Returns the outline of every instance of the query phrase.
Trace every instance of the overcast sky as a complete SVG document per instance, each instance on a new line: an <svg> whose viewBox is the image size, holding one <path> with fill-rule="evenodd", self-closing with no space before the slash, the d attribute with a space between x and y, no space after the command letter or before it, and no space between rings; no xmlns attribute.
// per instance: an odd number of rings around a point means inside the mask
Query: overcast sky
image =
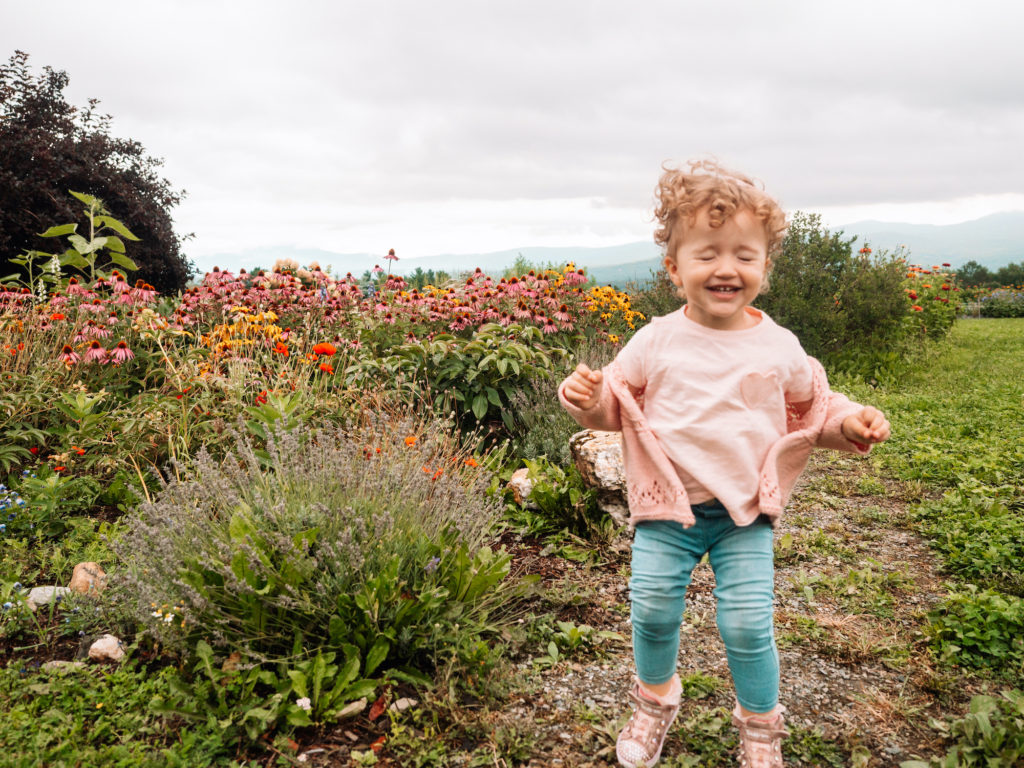
<svg viewBox="0 0 1024 768"><path fill-rule="evenodd" d="M787 210L819 211L833 225L864 219L950 224L1001 210L1024 210L1024 43L1024 4L1016 0L736 2L403 0L265 2L0 0L0 54L26 51L36 72L46 65L69 72L68 100L82 106L93 96L113 118L113 133L140 141L150 154L165 159L164 176L189 195L174 214L179 233L195 233L185 252L204 268L214 254L276 244L382 254L393 246L401 256L487 251L535 245L608 245L651 238L652 191L662 163L711 155L762 180Z"/></svg>

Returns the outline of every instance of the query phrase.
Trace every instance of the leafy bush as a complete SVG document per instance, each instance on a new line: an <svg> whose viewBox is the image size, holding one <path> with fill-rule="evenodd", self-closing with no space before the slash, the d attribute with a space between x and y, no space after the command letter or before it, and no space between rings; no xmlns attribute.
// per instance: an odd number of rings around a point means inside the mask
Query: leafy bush
<svg viewBox="0 0 1024 768"><path fill-rule="evenodd" d="M489 635L501 621L498 604L509 610L508 556L483 546L500 510L499 502L484 495L489 481L475 458L459 448L449 429L437 423L371 416L363 425L329 431L278 431L261 451L245 436L237 436L234 449L219 463L203 452L156 496L128 519L128 529L115 548L127 564L112 586L123 608L162 642L184 651L203 641L256 662L308 657L319 649L344 655L353 646L364 674L410 664L425 671L457 654L466 642Z"/></svg>
<svg viewBox="0 0 1024 768"><path fill-rule="evenodd" d="M869 247L854 255L851 245L856 238L844 239L841 232L833 233L823 228L818 215L797 212L793 218L781 253L776 257L769 290L757 299L756 304L777 322L795 333L808 353L830 367L859 375L871 376L900 365L906 340L913 328L906 324L910 310L904 291L905 263L896 255L882 253L872 256Z"/></svg>
<svg viewBox="0 0 1024 768"><path fill-rule="evenodd" d="M968 585L962 590L951 593L941 605L929 614L931 622L929 629L933 636L933 645L940 658L971 667L991 669L1011 679L1019 679L1024 673L1024 599L999 593L993 590L979 590L975 585Z"/></svg>
<svg viewBox="0 0 1024 768"><path fill-rule="evenodd" d="M1024 598L1024 535L1024 499L1000 494L970 478L964 478L961 487L946 493L941 499L923 504L915 511L915 516L922 520L924 532L931 538L932 546L943 554L945 568L960 579L974 582L983 587L992 587Z"/></svg>
<svg viewBox="0 0 1024 768"><path fill-rule="evenodd" d="M131 660L112 668L63 669L31 672L14 664L0 670L0 698L4 703L4 713L0 720L0 742L7 747L2 763L13 768L34 768L38 766L108 766L112 768L134 768L138 766L224 765L237 755L237 742L215 719L203 720L181 729L181 719L158 712L150 704L156 698L172 695L173 667L148 671L135 661Z"/></svg>
<svg viewBox="0 0 1024 768"><path fill-rule="evenodd" d="M596 489L586 487L576 467L570 463L565 470L542 457L535 460L524 459L532 485L527 506L523 507L510 501L507 508L507 515L533 536L543 537L566 533L596 542L610 541L618 531L617 524L598 506ZM512 491L507 491L505 495L510 496Z"/></svg>
<svg viewBox="0 0 1024 768"><path fill-rule="evenodd" d="M968 713L965 717L948 723L931 723L956 742L943 758L934 758L929 761L903 761L899 768L967 768L974 766L989 768L1014 768L1021 765L1024 760L1024 692L1014 689L1002 691L1000 698L984 695L974 696L971 700Z"/></svg>
<svg viewBox="0 0 1024 768"><path fill-rule="evenodd" d="M980 316L988 318L1017 318L1024 317L1024 291L1006 288L999 288L980 297Z"/></svg>
<svg viewBox="0 0 1024 768"><path fill-rule="evenodd" d="M524 459L547 459L557 466L568 466L572 460L568 441L580 428L558 401L557 390L559 385L581 361L594 369L602 367L611 361L622 346L597 339L591 340L584 339L564 356L560 355L553 360L552 376L537 377L512 397L512 406L515 422L511 437L513 456Z"/></svg>

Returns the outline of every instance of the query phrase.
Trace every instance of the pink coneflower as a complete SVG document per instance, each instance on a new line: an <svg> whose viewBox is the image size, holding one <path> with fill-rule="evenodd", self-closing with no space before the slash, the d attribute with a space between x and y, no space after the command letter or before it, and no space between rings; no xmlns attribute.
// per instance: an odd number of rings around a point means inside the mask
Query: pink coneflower
<svg viewBox="0 0 1024 768"><path fill-rule="evenodd" d="M110 331L104 326L98 325L93 321L89 321L87 328L88 333L97 338L105 338L110 336Z"/></svg>
<svg viewBox="0 0 1024 768"><path fill-rule="evenodd" d="M116 364L120 364L135 357L134 353L129 348L127 344L123 339L117 343L113 351L112 355Z"/></svg>
<svg viewBox="0 0 1024 768"><path fill-rule="evenodd" d="M122 275L115 273L112 288L114 293L125 293L129 291L130 287L128 283Z"/></svg>
<svg viewBox="0 0 1024 768"><path fill-rule="evenodd" d="M85 360L101 363L105 361L107 356L107 351L97 340L93 340L90 344L85 356Z"/></svg>
<svg viewBox="0 0 1024 768"><path fill-rule="evenodd" d="M553 317L558 320L564 323L570 321L570 316L568 313L569 310L566 304L561 304L557 311L553 313Z"/></svg>
<svg viewBox="0 0 1024 768"><path fill-rule="evenodd" d="M558 329L553 320L543 316L538 318L538 322L542 324L542 331L546 334L557 332Z"/></svg>
<svg viewBox="0 0 1024 768"><path fill-rule="evenodd" d="M64 344L58 359L68 365L72 365L79 362L80 358L78 354L74 352L73 348L70 345Z"/></svg>

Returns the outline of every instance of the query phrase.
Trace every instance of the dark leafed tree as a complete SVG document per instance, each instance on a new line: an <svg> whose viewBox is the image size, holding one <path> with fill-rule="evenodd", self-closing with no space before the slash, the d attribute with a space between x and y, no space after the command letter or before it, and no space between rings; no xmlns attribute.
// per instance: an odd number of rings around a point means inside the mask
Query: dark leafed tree
<svg viewBox="0 0 1024 768"><path fill-rule="evenodd" d="M181 251L182 239L174 231L170 210L180 202L185 192L173 189L158 171L163 162L148 155L140 143L110 135L110 116L96 113L97 101L93 98L83 110L67 103L62 92L70 80L67 73L44 66L41 76L30 73L27 54L17 50L6 65L0 65L0 264L28 250L53 251L55 243L37 235L55 225L82 221L81 204L68 193L72 190L99 197L113 216L126 224L141 241L130 244L127 254L140 268L130 279L144 279L162 293L173 293L183 288L194 272ZM2 274L16 271L13 265Z"/></svg>

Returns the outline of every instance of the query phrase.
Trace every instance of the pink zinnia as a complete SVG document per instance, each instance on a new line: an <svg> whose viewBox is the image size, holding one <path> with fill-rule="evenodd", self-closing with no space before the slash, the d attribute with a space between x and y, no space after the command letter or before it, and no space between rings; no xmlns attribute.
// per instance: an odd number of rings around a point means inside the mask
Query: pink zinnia
<svg viewBox="0 0 1024 768"><path fill-rule="evenodd" d="M117 344L112 353L115 363L120 364L135 357L134 353L129 348L125 341L121 340Z"/></svg>
<svg viewBox="0 0 1024 768"><path fill-rule="evenodd" d="M98 341L94 340L90 344L88 350L85 355L85 359L88 361L102 362L106 361L107 351Z"/></svg>

